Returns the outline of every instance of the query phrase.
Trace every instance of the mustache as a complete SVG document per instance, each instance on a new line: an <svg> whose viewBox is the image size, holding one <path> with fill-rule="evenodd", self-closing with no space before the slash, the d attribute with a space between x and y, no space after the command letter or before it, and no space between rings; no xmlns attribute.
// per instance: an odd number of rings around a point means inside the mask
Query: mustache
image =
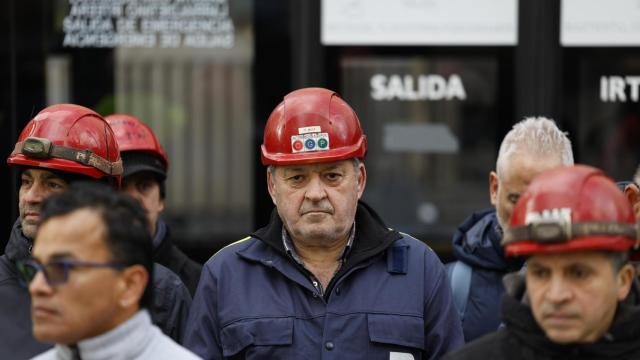
<svg viewBox="0 0 640 360"><path fill-rule="evenodd" d="M334 209L330 205L322 206L308 205L304 205L300 208L299 213L300 215L304 215L311 212L322 212L330 214L334 214Z"/></svg>
<svg viewBox="0 0 640 360"><path fill-rule="evenodd" d="M38 205L25 205L22 210L22 215L33 212L40 213L40 206Z"/></svg>
<svg viewBox="0 0 640 360"><path fill-rule="evenodd" d="M571 310L572 309L563 309L559 307L549 306L550 307L543 308L542 311L542 316L543 318L547 318L559 316L569 318L576 318L580 316L579 312Z"/></svg>

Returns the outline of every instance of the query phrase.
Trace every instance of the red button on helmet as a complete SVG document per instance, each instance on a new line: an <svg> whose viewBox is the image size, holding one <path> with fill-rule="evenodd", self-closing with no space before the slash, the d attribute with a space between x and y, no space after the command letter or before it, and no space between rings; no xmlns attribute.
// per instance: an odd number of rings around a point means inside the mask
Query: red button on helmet
<svg viewBox="0 0 640 360"><path fill-rule="evenodd" d="M114 131L118 144L119 148L122 153L132 151L140 151L148 153L155 156L160 159L163 164L165 173L167 172L169 163L168 156L150 127L136 117L125 114L115 114L104 117Z"/></svg>
<svg viewBox="0 0 640 360"><path fill-rule="evenodd" d="M353 158L364 158L367 148L366 136L363 135L359 120L352 108L334 92L323 88L306 88L290 92L272 112L267 122L264 133L264 142L261 147L261 156L263 165L307 164L312 163L337 161Z"/></svg>
<svg viewBox="0 0 640 360"><path fill-rule="evenodd" d="M21 133L14 150L7 160L7 164L49 169L80 174L98 179L109 176L115 178L117 185L120 183L122 168L119 151L113 132L104 119L97 113L87 108L72 104L58 104L46 108L39 112L26 126Z"/></svg>
<svg viewBox="0 0 640 360"><path fill-rule="evenodd" d="M624 195L612 180L601 171L589 166L577 165L557 168L540 174L532 181L515 206L510 222L511 226L504 236L505 253L509 256L531 255L535 254L597 250L601 251L627 251L636 244L637 232L633 210Z"/></svg>

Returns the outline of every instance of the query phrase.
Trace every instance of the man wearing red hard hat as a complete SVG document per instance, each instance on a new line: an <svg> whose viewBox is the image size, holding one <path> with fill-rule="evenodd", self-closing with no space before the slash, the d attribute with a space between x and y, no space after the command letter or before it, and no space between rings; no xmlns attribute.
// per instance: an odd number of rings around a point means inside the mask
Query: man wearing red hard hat
<svg viewBox="0 0 640 360"><path fill-rule="evenodd" d="M167 155L154 133L147 125L134 116L123 114L113 114L105 118L113 130L122 156L123 168L122 190L139 201L147 211L151 234L153 238L154 261L163 265L175 272L187 287L192 295L195 293L202 266L188 257L177 247L173 244L168 226L159 216L164 209L166 190L165 182L169 163Z"/></svg>
<svg viewBox="0 0 640 360"><path fill-rule="evenodd" d="M526 274L509 278L508 293L503 297L502 318L505 329L476 340L451 355L446 359L640 359L640 310L637 284L634 280L634 269L629 262L629 250L638 243L638 230L632 208L614 182L599 170L588 166L578 165L547 171L535 178L515 206L510 225L503 242L507 256L527 257Z"/></svg>
<svg viewBox="0 0 640 360"><path fill-rule="evenodd" d="M93 181L103 182L117 189L121 183L122 166L118 147L113 132L107 123L99 114L82 106L70 104L60 104L47 107L38 113L26 126L21 133L13 151L6 162L17 170L19 178L19 216L12 230L4 255L0 257L0 334L0 353L9 355L13 359L25 359L40 353L52 345L37 343L31 332L30 298L26 285L20 282L17 262L30 258L33 244L40 222L40 208L44 200L53 194L65 191L73 181ZM151 311L155 321L166 333L178 339L184 322L181 315L187 312L191 301L188 292L177 276L167 269L158 265L153 268L153 291L161 295L154 298ZM62 319L74 314L60 314Z"/></svg>
<svg viewBox="0 0 640 360"><path fill-rule="evenodd" d="M274 359L322 358L331 359L436 359L461 345L463 340L460 322L452 302L451 293L443 267L437 256L422 242L410 236L388 228L374 210L359 200L364 192L367 176L363 161L368 146L358 118L348 104L331 90L318 88L305 88L289 93L271 114L266 125L261 152L269 193L276 208L266 226L215 254L205 265L190 313L184 345L205 359L237 358Z"/></svg>

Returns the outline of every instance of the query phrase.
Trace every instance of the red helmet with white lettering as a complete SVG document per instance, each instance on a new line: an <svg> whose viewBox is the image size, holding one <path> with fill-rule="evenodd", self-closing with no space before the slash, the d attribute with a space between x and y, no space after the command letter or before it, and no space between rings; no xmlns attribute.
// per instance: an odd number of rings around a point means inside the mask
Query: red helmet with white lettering
<svg viewBox="0 0 640 360"><path fill-rule="evenodd" d="M59 104L47 107L38 113L26 126L21 133L13 151L6 161L10 165L18 165L29 167L49 169L78 174L97 179L111 177L119 187L122 171L122 166L119 150L113 132L105 120L98 113L82 106L71 104Z"/></svg>
<svg viewBox="0 0 640 360"><path fill-rule="evenodd" d="M264 142L261 147L261 156L263 165L305 164L323 162L329 162L355 158L363 159L366 153L367 145L366 137L362 132L359 119L351 107L333 91L321 88L304 88L292 92L285 96L283 101L272 112L267 122L264 133Z"/></svg>
<svg viewBox="0 0 640 360"><path fill-rule="evenodd" d="M125 114L113 114L105 117L106 120L114 131L123 160L124 172L125 177L140 171L150 171L156 173L165 179L169 164L168 156L155 135L151 128L139 119L133 116Z"/></svg>
<svg viewBox="0 0 640 360"><path fill-rule="evenodd" d="M569 252L593 250L627 252L637 243L638 233L632 208L622 192L617 187L615 182L598 169L588 166L576 165L556 168L542 173L533 180L517 202L511 217L510 228L506 231L503 242L507 256L517 256L547 253Z"/></svg>

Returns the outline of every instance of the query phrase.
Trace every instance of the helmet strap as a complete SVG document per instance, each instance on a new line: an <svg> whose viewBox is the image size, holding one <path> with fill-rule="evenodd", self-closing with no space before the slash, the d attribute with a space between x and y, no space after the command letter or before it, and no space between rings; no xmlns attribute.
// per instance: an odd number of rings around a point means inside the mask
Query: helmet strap
<svg viewBox="0 0 640 360"><path fill-rule="evenodd" d="M522 226L514 227L507 230L504 235L502 244L505 245L523 241L534 241L540 243L562 243L567 242L576 237L601 236L621 236L629 238L636 239L636 248L640 243L638 224L632 224L612 222L596 222L570 223L560 221L539 221Z"/></svg>
<svg viewBox="0 0 640 360"><path fill-rule="evenodd" d="M112 176L122 174L123 170L121 158L115 162L111 162L97 155L93 152L89 150L81 150L54 144L49 140L44 138L28 137L24 141L16 143L15 147L11 155L20 153L28 157L40 159L57 158L73 161L84 165L93 167L108 175Z"/></svg>

